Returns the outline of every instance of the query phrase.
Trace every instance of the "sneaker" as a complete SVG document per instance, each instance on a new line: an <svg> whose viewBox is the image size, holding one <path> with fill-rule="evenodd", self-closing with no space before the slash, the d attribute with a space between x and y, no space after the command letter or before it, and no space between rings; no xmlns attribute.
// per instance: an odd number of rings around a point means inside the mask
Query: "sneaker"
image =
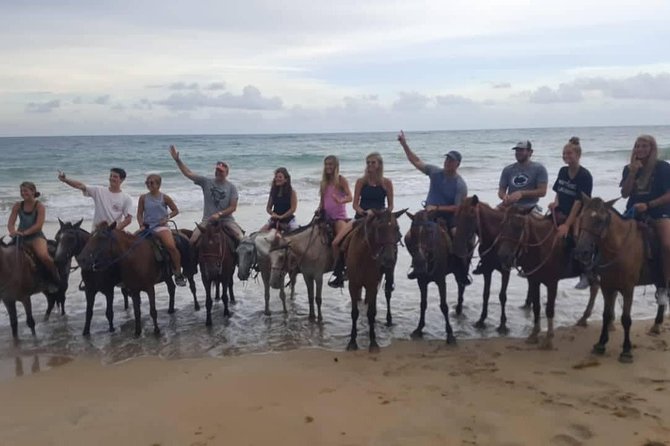
<svg viewBox="0 0 670 446"><path fill-rule="evenodd" d="M483 274L482 265L482 264L483 263L479 262L476 267L472 272L472 274L477 275Z"/></svg>
<svg viewBox="0 0 670 446"><path fill-rule="evenodd" d="M333 275L329 281L328 280L328 285L332 288L343 288L344 284L344 279L343 275Z"/></svg>
<svg viewBox="0 0 670 446"><path fill-rule="evenodd" d="M583 274L582 274L579 281L574 287L575 289L582 290L589 288L590 284L587 275Z"/></svg>
<svg viewBox="0 0 670 446"><path fill-rule="evenodd" d="M412 280L416 279L418 275L414 269L412 269L407 275L408 279Z"/></svg>
<svg viewBox="0 0 670 446"><path fill-rule="evenodd" d="M175 275L175 284L178 286L183 287L187 285L186 279L183 274L178 274L180 275Z"/></svg>

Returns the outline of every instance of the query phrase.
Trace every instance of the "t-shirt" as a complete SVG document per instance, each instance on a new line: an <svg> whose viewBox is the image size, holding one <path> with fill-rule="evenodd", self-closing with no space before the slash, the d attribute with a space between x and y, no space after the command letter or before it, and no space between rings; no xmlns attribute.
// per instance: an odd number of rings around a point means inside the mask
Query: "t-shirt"
<svg viewBox="0 0 670 446"><path fill-rule="evenodd" d="M428 194L426 198L426 205L459 205L467 195L467 185L460 175L450 176L446 175L443 168L433 165L426 164L423 172L430 177L430 184Z"/></svg>
<svg viewBox="0 0 670 446"><path fill-rule="evenodd" d="M581 201L582 193L590 197L592 192L593 184L593 180L589 171L581 165L574 178L569 178L569 166L563 166L559 171L558 176L553 186L553 190L557 193L558 201L558 209L567 217L570 213L575 201Z"/></svg>
<svg viewBox="0 0 670 446"><path fill-rule="evenodd" d="M203 216L203 221L207 219L217 212L224 210L230 207L232 201L238 199L238 193L236 188L231 182L227 181L221 183L217 182L213 179L200 176L196 176L192 181L202 188L204 201ZM234 218L231 214L221 218L221 221L234 221Z"/></svg>
<svg viewBox="0 0 670 446"><path fill-rule="evenodd" d="M91 197L94 201L95 208L93 220L93 230L99 224L103 222L110 224L114 222L121 223L127 216L131 215L132 209L132 200L130 196L123 192L111 192L108 187L98 186L86 186L84 193L85 196Z"/></svg>
<svg viewBox="0 0 670 446"><path fill-rule="evenodd" d="M508 195L518 191L533 190L538 188L540 184L544 184L548 183L548 175L545 167L539 163L530 161L526 164L515 163L505 167L500 175L499 188L506 190ZM524 197L515 204L521 207L530 208L536 205L539 201L539 197Z"/></svg>
<svg viewBox="0 0 670 446"><path fill-rule="evenodd" d="M646 203L662 196L670 190L670 164L662 160L658 160L653 170L646 189L644 190L638 190L636 185L635 185L626 205L627 210L633 207L634 204L641 203ZM662 206L657 206L648 210L648 215L655 219L664 216L670 216L670 203ZM620 185L621 187L629 174L629 167L625 166L623 170L622 179ZM638 178L642 173L640 169L637 174Z"/></svg>

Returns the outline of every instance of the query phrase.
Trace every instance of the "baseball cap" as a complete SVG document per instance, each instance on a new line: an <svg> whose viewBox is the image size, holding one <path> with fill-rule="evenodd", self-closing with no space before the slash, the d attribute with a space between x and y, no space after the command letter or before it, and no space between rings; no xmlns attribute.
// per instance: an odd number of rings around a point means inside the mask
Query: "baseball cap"
<svg viewBox="0 0 670 446"><path fill-rule="evenodd" d="M228 164L222 161L218 161L216 164L216 170L219 170L224 171L228 169L230 169L229 168Z"/></svg>
<svg viewBox="0 0 670 446"><path fill-rule="evenodd" d="M450 158L457 161L459 163L461 162L462 158L461 153L455 150L452 150L445 154L445 157Z"/></svg>
<svg viewBox="0 0 670 446"><path fill-rule="evenodd" d="M530 141L528 140L524 141L521 141L517 143L513 148L512 146L512 150L521 149L530 150L532 149L532 145Z"/></svg>

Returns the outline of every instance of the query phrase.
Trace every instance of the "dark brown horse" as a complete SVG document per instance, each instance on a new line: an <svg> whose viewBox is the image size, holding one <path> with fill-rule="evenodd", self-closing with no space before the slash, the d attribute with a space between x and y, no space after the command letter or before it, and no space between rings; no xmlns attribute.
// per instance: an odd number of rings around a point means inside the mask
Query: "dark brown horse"
<svg viewBox="0 0 670 446"><path fill-rule="evenodd" d="M479 319L474 326L478 328L485 328L487 317L492 275L493 271L498 271L501 275L501 286L499 296L501 308L500 323L496 331L505 335L508 331L506 323L507 319L505 311L507 298L507 290L510 274L509 270L502 268L495 250L495 246L499 239L500 229L503 225L505 220L505 212L491 208L487 203L479 201L478 197L474 195L463 200L456 213L456 226L453 249L454 255L466 261L472 254L470 247L470 242L476 233L478 238L480 262L479 268L484 278L483 299L482 311Z"/></svg>
<svg viewBox="0 0 670 446"><path fill-rule="evenodd" d="M116 222L109 225L102 223L94 232L77 259L82 270L82 276L86 285L87 305L85 334L89 333L93 302L96 292L101 289L108 299L108 313L113 297L113 286L120 282L132 298L135 320L135 333L138 337L142 332L140 301L140 294L143 290L148 296L150 307L150 314L153 322L155 335L159 333L155 303L155 284L164 281L173 287L170 268L167 262L157 260L153 243L147 239L149 232L143 232L138 236L116 229ZM88 272L97 273L87 279ZM109 313L110 331L113 330ZM89 282L91 282L91 290L89 290Z"/></svg>
<svg viewBox="0 0 670 446"><path fill-rule="evenodd" d="M653 284L661 285L663 281L659 269L658 258L654 258L649 251L651 245L640 223L634 220L626 220L611 207L616 200L605 202L599 198L583 197L583 208L577 223L578 232L575 256L585 266L594 269L599 275L604 298L603 323L599 342L593 346L593 353L604 354L609 337L608 327L614 316L614 308L617 292L623 294L623 307L621 320L624 330L623 348L618 360L622 362L632 362L630 335L631 319L631 310L635 285ZM654 328L658 329L662 322L665 306L659 305Z"/></svg>
<svg viewBox="0 0 670 446"><path fill-rule="evenodd" d="M202 280L206 295L206 308L207 312L206 321L207 326L212 326L211 312L212 304L211 287L213 283L221 286L224 306L224 317L230 317L228 294L228 290L232 283L235 266L233 239L225 232L223 225L214 222L203 226L197 225L201 232L201 236L198 243L198 259Z"/></svg>
<svg viewBox="0 0 670 446"><path fill-rule="evenodd" d="M418 212L414 215L407 213L412 221L410 232L412 250L408 244L421 296L419 325L412 333L412 337L422 337L425 324L425 314L427 306L427 288L429 283L433 282L437 285L440 297L440 308L444 316L447 336L447 343L453 344L456 340L449 322L448 307L446 299L446 275L453 272L454 262L461 260L452 256L451 238L445 225L437 222L433 219L431 213L424 210ZM462 308L464 285L458 283L458 302L456 313L461 314Z"/></svg>
<svg viewBox="0 0 670 446"><path fill-rule="evenodd" d="M543 348L551 349L554 335L554 326L553 322L558 283L562 279L579 276L583 271L572 259L572 253L567 244L568 240L559 236L555 225L552 219L538 216L509 209L506 221L502 228L496 250L502 266L508 270L515 266L519 267L528 281L528 292L531 300L534 317L534 325L527 342L536 343L541 330L540 317L540 285L547 287L547 299L545 310L547 321L547 334L543 342ZM593 283L590 287L590 302L594 301L599 289L598 283Z"/></svg>
<svg viewBox="0 0 670 446"><path fill-rule="evenodd" d="M397 220L406 210L395 212L385 211L375 211L357 223L351 232L348 247L346 253L346 262L349 279L349 291L351 299L351 314L352 322L351 337L346 350L357 350L357 321L359 313L358 306L363 288L365 288L365 301L368 307L367 312L370 342L369 347L369 352L379 352L379 347L376 339L375 326L377 293L382 277L386 276L388 283L393 274L397 258L397 245L401 238L398 226ZM389 322L390 308L390 288L387 297L387 322Z"/></svg>

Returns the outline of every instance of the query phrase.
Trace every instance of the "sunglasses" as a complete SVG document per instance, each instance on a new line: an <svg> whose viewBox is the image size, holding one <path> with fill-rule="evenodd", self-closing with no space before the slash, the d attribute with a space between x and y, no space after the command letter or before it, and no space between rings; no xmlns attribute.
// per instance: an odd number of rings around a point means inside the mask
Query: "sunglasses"
<svg viewBox="0 0 670 446"><path fill-rule="evenodd" d="M159 184L156 181L152 180L147 180L146 182L145 180L145 185L150 185Z"/></svg>

